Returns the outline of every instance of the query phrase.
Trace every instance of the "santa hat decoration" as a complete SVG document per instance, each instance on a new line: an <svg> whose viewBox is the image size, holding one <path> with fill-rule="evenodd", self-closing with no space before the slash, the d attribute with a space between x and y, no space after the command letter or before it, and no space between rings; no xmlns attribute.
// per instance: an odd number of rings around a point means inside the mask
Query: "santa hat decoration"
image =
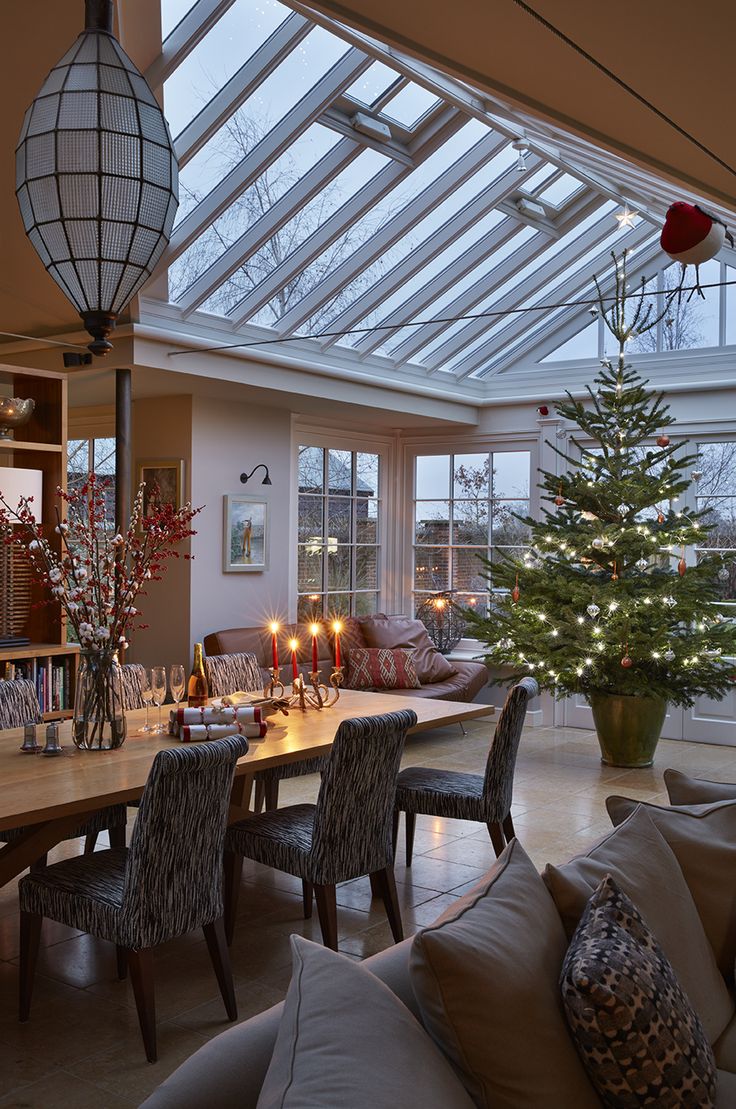
<svg viewBox="0 0 736 1109"><path fill-rule="evenodd" d="M660 240L661 247L674 261L678 261L683 265L693 264L700 265L716 256L723 245L727 232L725 225L709 215L697 205L692 205L685 202L676 202L668 209Z"/></svg>

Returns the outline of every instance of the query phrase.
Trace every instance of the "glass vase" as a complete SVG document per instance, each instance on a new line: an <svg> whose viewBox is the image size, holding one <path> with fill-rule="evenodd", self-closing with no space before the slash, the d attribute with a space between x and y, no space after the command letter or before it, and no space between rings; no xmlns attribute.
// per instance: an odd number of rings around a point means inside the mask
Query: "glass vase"
<svg viewBox="0 0 736 1109"><path fill-rule="evenodd" d="M122 673L116 653L107 651L91 651L81 650L80 655L80 667L77 675L72 726L72 737L76 747L87 750L109 750L121 747L126 737L126 721L123 697Z"/></svg>

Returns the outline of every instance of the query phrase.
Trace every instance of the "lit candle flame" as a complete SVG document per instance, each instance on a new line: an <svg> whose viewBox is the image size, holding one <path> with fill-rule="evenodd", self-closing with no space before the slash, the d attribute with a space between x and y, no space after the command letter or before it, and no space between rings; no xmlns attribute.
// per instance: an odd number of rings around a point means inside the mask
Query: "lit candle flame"
<svg viewBox="0 0 736 1109"><path fill-rule="evenodd" d="M280 624L274 621L270 623L269 628L272 634L276 634L279 630Z"/></svg>

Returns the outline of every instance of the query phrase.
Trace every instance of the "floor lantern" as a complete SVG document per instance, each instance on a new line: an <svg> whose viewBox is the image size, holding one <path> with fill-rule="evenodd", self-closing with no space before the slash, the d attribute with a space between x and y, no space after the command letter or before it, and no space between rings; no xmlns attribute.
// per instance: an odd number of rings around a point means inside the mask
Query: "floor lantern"
<svg viewBox="0 0 736 1109"><path fill-rule="evenodd" d="M168 242L178 204L178 166L166 120L147 82L113 36L113 0L87 0L85 29L49 74L25 116L16 152L16 191L25 231L47 270L79 312L93 340L88 349L100 356L112 349L108 337L120 313L152 273Z"/></svg>

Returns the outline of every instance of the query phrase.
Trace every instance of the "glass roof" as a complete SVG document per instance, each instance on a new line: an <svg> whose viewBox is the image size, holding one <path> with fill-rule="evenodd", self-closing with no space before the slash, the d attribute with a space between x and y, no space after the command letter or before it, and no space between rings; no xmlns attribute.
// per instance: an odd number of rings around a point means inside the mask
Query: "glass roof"
<svg viewBox="0 0 736 1109"><path fill-rule="evenodd" d="M222 0L219 12L213 0L161 0L164 50L177 48L177 64L163 85L164 106L181 162L181 204L162 274L154 276L143 296L168 302L183 320L213 324L245 342L292 337L344 365L346 352L393 374L448 374L472 386L519 366L583 356L576 351L598 350L598 334L582 301L592 298L592 275L610 272L610 250L636 247L635 263L655 274L666 262L656 243L661 214L648 211L645 199L599 178L552 145L529 140L511 106L505 117L472 89L305 8L272 0ZM694 345L735 340L736 329L720 317L736 298L715 293L693 333ZM621 230L615 217L626 202L639 211L635 227ZM657 351L675 342L661 334Z"/></svg>

